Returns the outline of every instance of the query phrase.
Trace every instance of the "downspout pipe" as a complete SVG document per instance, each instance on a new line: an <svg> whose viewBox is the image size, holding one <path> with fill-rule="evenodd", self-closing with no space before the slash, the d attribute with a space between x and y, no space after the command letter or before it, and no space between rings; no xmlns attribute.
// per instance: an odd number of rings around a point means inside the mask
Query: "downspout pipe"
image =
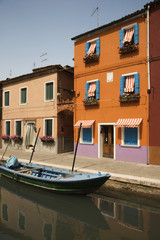
<svg viewBox="0 0 160 240"><path fill-rule="evenodd" d="M149 152L150 142L149 138L150 134L149 133L150 129L149 128L150 108L149 95L151 91L150 80L150 65L149 50L149 15L150 5L148 5L147 12L147 68L148 72L147 70L148 74L148 88L147 92L148 98L147 105L148 103L148 115L147 119L148 131L148 151L147 156L148 154L147 161L147 165L149 165Z"/></svg>

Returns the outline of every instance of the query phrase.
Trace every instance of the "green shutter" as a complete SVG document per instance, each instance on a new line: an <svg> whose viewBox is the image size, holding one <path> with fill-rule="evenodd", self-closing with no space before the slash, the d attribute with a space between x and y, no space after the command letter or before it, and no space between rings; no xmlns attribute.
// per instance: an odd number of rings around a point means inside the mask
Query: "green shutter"
<svg viewBox="0 0 160 240"><path fill-rule="evenodd" d="M26 88L22 88L21 91L21 104L25 104L27 101L27 89Z"/></svg>
<svg viewBox="0 0 160 240"><path fill-rule="evenodd" d="M9 91L8 91L6 92L5 93L5 106L9 106Z"/></svg>
<svg viewBox="0 0 160 240"><path fill-rule="evenodd" d="M53 82L49 82L51 83L46 83L46 100L53 100Z"/></svg>
<svg viewBox="0 0 160 240"><path fill-rule="evenodd" d="M52 119L46 119L45 122L45 136L52 136Z"/></svg>
<svg viewBox="0 0 160 240"><path fill-rule="evenodd" d="M10 137L10 121L6 121L6 135L9 135Z"/></svg>
<svg viewBox="0 0 160 240"><path fill-rule="evenodd" d="M17 135L21 136L21 121L16 121L16 135Z"/></svg>

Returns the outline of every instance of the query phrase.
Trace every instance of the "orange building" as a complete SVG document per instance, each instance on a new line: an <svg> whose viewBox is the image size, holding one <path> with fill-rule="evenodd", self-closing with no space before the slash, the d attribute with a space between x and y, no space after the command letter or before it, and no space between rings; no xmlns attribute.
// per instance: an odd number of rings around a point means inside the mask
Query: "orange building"
<svg viewBox="0 0 160 240"><path fill-rule="evenodd" d="M60 65L52 65L35 69L34 68L32 73L27 74L6 80L1 82L2 86L2 147L4 148L11 138L9 148L16 149L21 149L23 150L32 148L34 144L36 135L36 130L40 129L39 139L37 143L36 150L41 152L46 151L57 153L65 152L73 150L73 100L74 94L73 68L67 66L63 67Z"/></svg>
<svg viewBox="0 0 160 240"><path fill-rule="evenodd" d="M74 140L75 144L78 134L78 128L82 122L82 129L80 137L80 142L77 154L81 156L100 158L104 157L122 161L127 161L147 164L149 160L148 157L149 135L148 116L148 96L147 92L148 86L147 57L147 25L146 10L142 9L123 18L74 37L72 39L74 42L74 76L75 100L75 110L74 115L75 129Z"/></svg>

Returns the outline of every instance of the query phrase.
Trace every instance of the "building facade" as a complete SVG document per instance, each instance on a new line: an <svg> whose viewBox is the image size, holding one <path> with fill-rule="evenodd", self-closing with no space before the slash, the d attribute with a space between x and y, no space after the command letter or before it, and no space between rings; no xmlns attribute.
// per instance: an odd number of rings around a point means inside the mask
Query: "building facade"
<svg viewBox="0 0 160 240"><path fill-rule="evenodd" d="M160 29L160 1L158 0L147 5L149 13L149 51L150 73L150 88L149 109L150 109L149 114L149 120L150 124L149 129L149 155L150 163L153 164L160 164L160 124L159 126L160 118L160 110L159 106L160 100L160 43Z"/></svg>
<svg viewBox="0 0 160 240"><path fill-rule="evenodd" d="M40 128L40 133L36 148L37 151L47 151L55 153L70 151L73 149L73 90L74 86L73 77L73 68L68 66L64 67L60 65L53 65L45 67L34 69L32 73L2 81L2 145L3 149L9 141L9 148L18 149L29 149L33 147L38 129ZM66 125L70 128L66 130Z"/></svg>
<svg viewBox="0 0 160 240"><path fill-rule="evenodd" d="M76 144L80 123L82 123L82 128L77 155L82 156L99 158L103 157L108 158L112 158L116 160L142 163L149 164L149 124L148 120L149 112L149 96L147 92L148 86L147 53L147 14L145 9L141 10L103 26L72 38L74 41L74 80L75 94L74 131L74 143Z"/></svg>

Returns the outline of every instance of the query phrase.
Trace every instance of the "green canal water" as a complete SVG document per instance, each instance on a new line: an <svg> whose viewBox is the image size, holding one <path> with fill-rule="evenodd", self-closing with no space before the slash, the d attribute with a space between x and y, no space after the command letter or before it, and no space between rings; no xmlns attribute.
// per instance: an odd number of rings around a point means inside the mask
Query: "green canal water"
<svg viewBox="0 0 160 240"><path fill-rule="evenodd" d="M46 192L12 182L4 178L0 178L0 239L5 240L82 240L149 240L160 240L160 209L155 207L154 205L150 206L146 205L144 200L143 204L132 203L128 201L124 200L92 195L90 196L72 196L60 195L49 192Z"/></svg>

